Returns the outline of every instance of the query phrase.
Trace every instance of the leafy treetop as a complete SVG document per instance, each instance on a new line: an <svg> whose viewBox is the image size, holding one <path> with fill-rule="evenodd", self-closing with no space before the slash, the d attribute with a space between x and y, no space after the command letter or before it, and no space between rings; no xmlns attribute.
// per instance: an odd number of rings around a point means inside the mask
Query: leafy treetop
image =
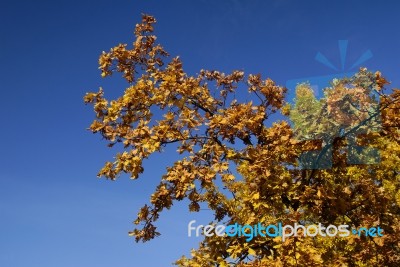
<svg viewBox="0 0 400 267"><path fill-rule="evenodd" d="M204 238L198 249L192 251L192 258L183 257L175 263L184 266L395 266L400 263L399 235L400 179L398 168L400 161L400 115L400 90L394 89L389 95L384 92L386 81L379 72L373 74L362 68L357 77L334 82L321 100L316 100L310 87L305 84L298 87L295 106L284 105L285 89L268 78L264 80L259 73L246 75L241 70L227 74L216 71L202 70L194 77L184 72L182 63L178 57L173 58L158 44L153 33L155 20L153 16L143 15L142 22L136 25L134 42L131 49L125 44L120 44L100 56L99 62L102 78L120 72L129 85L121 97L110 101L105 98L103 90L85 95L84 102L93 104L96 117L89 129L94 133L100 133L110 147L121 142L125 151L116 155L114 161L106 163L98 175L114 180L122 173L126 173L136 180L144 171L142 162L154 153L162 153L165 146L175 144L182 157L166 170L150 199L150 203L142 206L134 223L139 226L129 233L138 241L147 241L159 235L155 223L163 210L171 208L175 201L189 200L189 211L198 212L203 202L215 213L214 223L265 224L304 222L308 224L321 223L325 225L346 223L354 227L380 225L386 234L380 238L350 237L346 238L296 237L285 240L258 237L249 242L241 237L236 238L213 236ZM362 142L381 151L379 164L350 165L346 163L345 139L340 130L350 131L361 124L366 125ZM305 151L320 149L323 144L312 139L323 139L326 132L332 143L332 168L321 170L300 168L299 157ZM293 120L293 125L284 120L267 123L271 115L279 110ZM249 92L251 101L241 101L235 98L235 91L245 89ZM373 126L378 122L371 120L371 110L379 113L379 132ZM371 90L378 92L379 104L371 96Z"/></svg>

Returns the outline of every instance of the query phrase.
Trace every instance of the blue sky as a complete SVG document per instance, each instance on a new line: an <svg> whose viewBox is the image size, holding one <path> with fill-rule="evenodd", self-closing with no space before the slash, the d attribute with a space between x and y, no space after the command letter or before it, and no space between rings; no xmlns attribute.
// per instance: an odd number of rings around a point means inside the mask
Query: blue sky
<svg viewBox="0 0 400 267"><path fill-rule="evenodd" d="M335 71L314 60L316 53L321 52L336 66L341 66L337 40L348 40L345 70L369 49L374 56L362 65L381 71L395 87L399 87L400 52L399 15L400 7L398 1L235 1L106 1L102 0L92 1L41 1L3 0L0 5L0 98L2 107L0 165L0 266L26 267L109 266L166 266L194 247L199 240L187 238L187 223L194 218L200 223L208 223L207 214L189 214L183 203L164 213L158 224L163 236L144 244L137 244L126 233L132 229L137 210L147 201L165 168L174 158L171 151L146 163L144 175L136 182L123 177L114 182L96 178L97 172L105 161L112 159L113 153L98 136L85 131L94 117L91 107L83 104L82 96L102 85L108 95L119 95L127 85L117 76L105 79L100 78L97 62L100 53L119 43L132 43L134 25L139 21L141 13L153 14L157 19L156 32L158 39L171 54L180 56L188 73L195 74L201 69L216 69L227 72L239 68L248 73L261 73L283 85L290 79L335 74L342 71Z"/></svg>

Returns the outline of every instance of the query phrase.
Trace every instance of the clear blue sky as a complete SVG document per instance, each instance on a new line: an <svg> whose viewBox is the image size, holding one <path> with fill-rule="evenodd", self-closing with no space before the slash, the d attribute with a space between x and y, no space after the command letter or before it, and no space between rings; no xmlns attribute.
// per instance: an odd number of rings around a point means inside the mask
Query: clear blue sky
<svg viewBox="0 0 400 267"><path fill-rule="evenodd" d="M395 86L399 86L400 48L400 5L398 1L222 1L103 1L68 0L52 1L2 0L0 6L0 96L2 111L0 131L0 267L41 267L170 266L171 262L188 252L199 240L187 238L187 223L196 217L199 223L207 223L206 214L189 214L183 204L165 213L159 224L162 236L145 244L137 244L127 235L139 207L146 202L168 163L174 158L171 154L154 158L153 162L147 162L144 175L135 182L123 176L115 182L95 178L104 161L112 159L112 152L99 137L85 130L95 115L90 107L83 104L82 97L88 91L95 91L100 86L116 95L124 89L125 84L118 78L101 79L97 64L99 53L121 42L132 42L132 31L142 12L155 15L158 21L156 28L158 39L172 55L180 55L187 73L196 74L201 68L228 71L241 68L248 73L260 73L284 85L289 79L332 74L337 72L314 60L316 53L321 52L336 66L341 66L337 40L348 40L345 70L369 49L374 56L363 64L371 69L380 70Z"/></svg>

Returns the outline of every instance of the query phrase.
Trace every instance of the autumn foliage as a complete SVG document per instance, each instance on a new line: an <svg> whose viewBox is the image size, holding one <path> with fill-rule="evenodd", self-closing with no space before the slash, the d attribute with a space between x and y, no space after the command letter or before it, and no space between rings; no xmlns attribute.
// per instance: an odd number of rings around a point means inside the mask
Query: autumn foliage
<svg viewBox="0 0 400 267"><path fill-rule="evenodd" d="M107 162L97 175L113 180L125 172L134 180L144 173L143 162L154 153L163 153L163 148L174 143L181 158L166 170L149 201L139 212L135 222L137 226L130 234L138 241L147 241L157 236L156 222L163 210L171 208L176 200L188 200L190 212L197 212L205 205L215 213L214 223L229 224L274 224L279 221L286 224L299 223L333 225L347 224L353 227L365 227L380 226L384 231L384 237L351 236L347 237L295 237L286 239L257 237L247 243L244 237L235 238L224 236L205 237L190 258L183 257L175 263L182 266L400 266L400 90L393 89L386 93L387 82L379 72L372 73L363 68L353 77L333 82L319 101L314 97L311 87L305 84L299 86L295 103L289 106L284 100L286 89L268 78L239 71L226 74L213 70L201 70L194 77L186 73L179 58L173 58L157 43L153 30L155 19L151 16L143 15L142 23L136 25L133 47L121 44L101 54L99 61L101 76L106 77L120 72L129 84L122 96L114 100L107 100L102 89L94 93L87 93L84 100L94 106L96 117L90 127L91 132L101 134L110 146L121 143L125 151L117 154L112 162ZM304 165L301 156L312 151L322 165ZM370 147L351 160L349 147ZM247 90L250 101L242 101L234 96L238 90ZM379 160L371 162L371 151L379 151ZM273 113L281 114L281 120L270 121ZM329 157L322 157L321 151L326 152Z"/></svg>

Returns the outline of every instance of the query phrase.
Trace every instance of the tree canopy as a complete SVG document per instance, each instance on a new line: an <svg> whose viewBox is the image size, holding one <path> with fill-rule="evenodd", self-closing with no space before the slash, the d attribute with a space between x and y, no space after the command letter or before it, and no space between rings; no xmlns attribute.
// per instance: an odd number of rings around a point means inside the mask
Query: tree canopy
<svg viewBox="0 0 400 267"><path fill-rule="evenodd" d="M200 70L196 76L186 73L179 58L170 56L157 42L154 33L155 17L143 15L142 22L136 25L134 45L120 44L100 55L99 62L102 77L110 76L114 73L121 73L128 85L122 96L113 100L106 100L103 89L85 95L84 101L93 105L96 117L89 129L101 135L111 146L122 144L123 152L118 154L99 171L98 176L114 180L124 172L134 180L144 175L143 161L155 153L163 153L164 147L174 144L182 157L166 170L148 203L141 208L135 221L136 228L130 232L136 241L148 241L158 235L156 223L163 210L171 208L175 201L188 200L190 212L198 212L203 204L213 211L215 224L267 225L276 223L309 225L313 224L334 225L348 224L352 227L382 227L384 235L375 237L352 235L347 237L297 236L282 241L281 237L271 238L258 236L247 242L245 237L205 236L197 249L192 250L191 258L182 257L175 264L182 266L400 266L400 90L384 88L388 83L379 72L374 73L362 68L355 76L335 81L325 90L323 99L316 99L309 84L298 85L295 103L290 105L285 102L286 89L269 78L262 78L261 74L247 74L240 70L227 74L214 70ZM236 97L237 90L247 90L250 100L244 101ZM281 116L270 116L275 113Z"/></svg>

